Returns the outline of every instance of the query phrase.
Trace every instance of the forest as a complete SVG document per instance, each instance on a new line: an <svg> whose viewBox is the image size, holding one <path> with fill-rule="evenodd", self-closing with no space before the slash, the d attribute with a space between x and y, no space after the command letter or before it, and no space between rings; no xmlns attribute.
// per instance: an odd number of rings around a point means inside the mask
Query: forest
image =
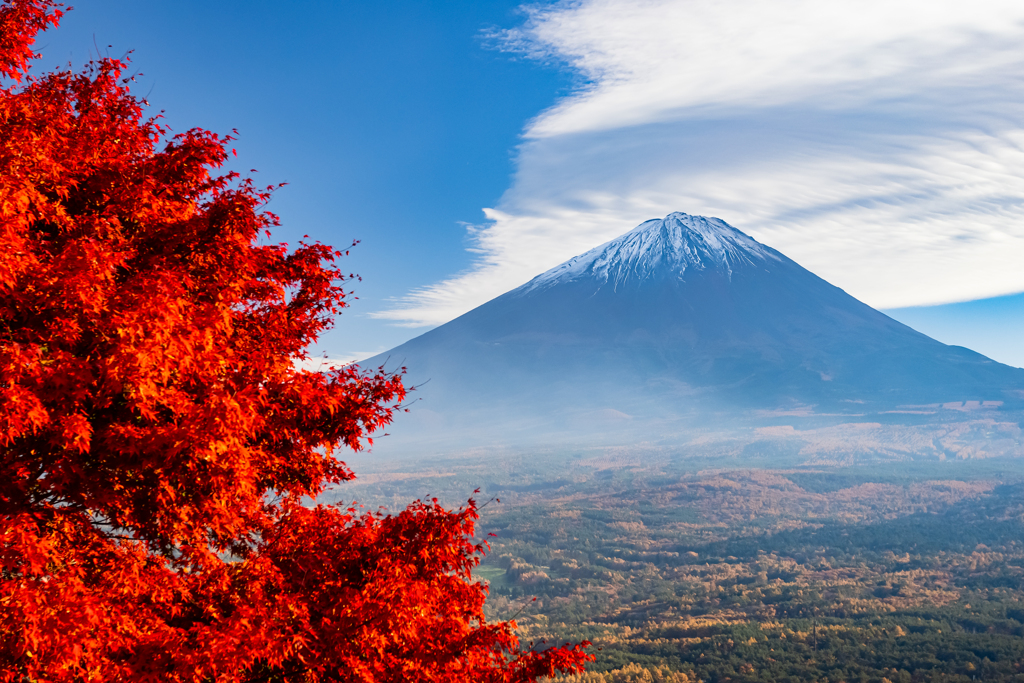
<svg viewBox="0 0 1024 683"><path fill-rule="evenodd" d="M423 494L454 503L460 492L483 483L481 533L490 533L491 550L475 574L489 585L488 618L516 619L523 640L555 642L591 640L596 660L585 673L564 677L568 681L793 681L897 683L924 681L1024 680L1024 468L1014 460L997 459L951 463L877 462L856 467L767 469L746 463L619 452L598 454L472 455L457 461L433 460L362 463L359 470L372 473L336 491L372 507Z"/></svg>

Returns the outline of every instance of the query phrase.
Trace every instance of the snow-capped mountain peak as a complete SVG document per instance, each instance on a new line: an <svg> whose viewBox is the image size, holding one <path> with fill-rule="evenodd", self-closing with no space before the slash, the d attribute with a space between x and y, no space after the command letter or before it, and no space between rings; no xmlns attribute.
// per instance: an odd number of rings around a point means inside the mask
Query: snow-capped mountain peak
<svg viewBox="0 0 1024 683"><path fill-rule="evenodd" d="M664 218L646 221L624 235L574 258L538 276L521 288L523 293L560 283L582 280L595 280L601 284L611 284L615 289L654 280L673 279L684 280L692 274L712 270L731 278L734 268L743 265L761 265L781 261L784 257L718 218L695 216L675 211Z"/></svg>
<svg viewBox="0 0 1024 683"><path fill-rule="evenodd" d="M363 364L370 369L398 359L408 370L407 383L422 388L419 428L408 431L409 444L421 444L425 433L433 433L437 444L549 444L567 433L573 440L590 438L591 430L627 434L623 443L677 438L684 423L701 431L786 406L814 406L815 419L832 419L855 411L858 422L878 410L878 423L894 424L901 406L996 399L1024 406L1024 370L1003 366L966 349L946 346L889 318L719 219L673 213L660 220L648 221L612 241L579 256L441 326ZM622 422L600 416L632 415ZM907 424L923 424L915 413Z"/></svg>

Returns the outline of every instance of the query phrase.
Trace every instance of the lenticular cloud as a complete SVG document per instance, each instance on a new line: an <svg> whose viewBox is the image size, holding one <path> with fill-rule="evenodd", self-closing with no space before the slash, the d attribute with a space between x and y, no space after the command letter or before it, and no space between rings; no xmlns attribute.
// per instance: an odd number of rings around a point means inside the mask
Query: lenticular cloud
<svg viewBox="0 0 1024 683"><path fill-rule="evenodd" d="M759 0L734 0L730 2L599 0L530 10L525 26L494 35L508 49L565 62L587 80L579 92L538 117L526 131L530 137L541 137L615 128L744 108L776 107L799 102L828 107L846 107L958 86L1016 86L1024 53L1019 46L1024 33L1024 7L1020 3L996 1L974 3L874 0L852 3L843 1L793 0L767 3Z"/></svg>
<svg viewBox="0 0 1024 683"><path fill-rule="evenodd" d="M1024 125L1024 5L1014 2L754 2L704 3L685 1L599 0L528 9L523 25L489 36L500 48L566 66L580 76L579 89L525 125L513 183L472 236L479 258L473 270L415 292L381 316L410 324L438 324L617 234L618 228L678 209L721 216L767 241L874 306L893 307L973 299L1024 290Z"/></svg>

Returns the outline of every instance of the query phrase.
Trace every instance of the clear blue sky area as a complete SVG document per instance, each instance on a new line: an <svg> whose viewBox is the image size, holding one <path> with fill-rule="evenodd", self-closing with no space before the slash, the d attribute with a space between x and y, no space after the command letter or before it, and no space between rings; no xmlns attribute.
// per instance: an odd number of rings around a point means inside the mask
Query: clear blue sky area
<svg viewBox="0 0 1024 683"><path fill-rule="evenodd" d="M884 312L895 319L943 342L969 348L999 361L1019 367L1024 367L1024 293L975 301L926 307L914 307L888 310Z"/></svg>
<svg viewBox="0 0 1024 683"><path fill-rule="evenodd" d="M521 25L520 0L395 0L387 2L232 2L84 0L38 43L44 55L37 68L48 69L72 63L77 68L99 53L122 57L128 50L139 76L136 92L178 132L197 126L223 133L238 129L236 170L258 169L256 180L265 185L287 182L269 207L284 219L278 239L293 243L305 234L340 248L360 239L361 243L343 267L364 277L352 286L359 297L321 347L332 355L383 350L422 332L369 318L367 313L389 308L389 300L466 270L474 256L466 250L466 225L483 222L481 208L495 206L509 185L521 134L528 121L570 92L573 76L566 70L489 49L482 32ZM965 345L1004 362L1024 366L1024 294L962 304L888 311L892 316L947 343Z"/></svg>
<svg viewBox="0 0 1024 683"><path fill-rule="evenodd" d="M417 332L366 318L366 312L386 307L386 300L459 271L469 265L465 224L482 222L481 207L494 205L508 184L523 123L551 104L570 82L567 74L488 49L481 31L522 22L515 0L242 2L82 0L38 44L44 54L36 68L48 70L71 61L77 67L98 53L118 57L130 50L134 68L141 72L137 89L177 132L197 126L223 133L238 129L236 170L256 169L259 184L290 183L277 192L269 208L283 217L280 240L294 243L305 234L338 247L362 241L344 267L364 277L352 287L359 297L323 346L329 350L371 350L400 343Z"/></svg>

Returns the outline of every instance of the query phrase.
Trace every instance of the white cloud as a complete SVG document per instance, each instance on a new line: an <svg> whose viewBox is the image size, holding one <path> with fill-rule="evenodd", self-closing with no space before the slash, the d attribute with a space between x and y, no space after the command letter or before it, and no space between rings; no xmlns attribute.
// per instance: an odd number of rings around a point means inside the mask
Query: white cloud
<svg viewBox="0 0 1024 683"><path fill-rule="evenodd" d="M377 355L386 350L382 347L374 351L357 351L345 353L335 357L313 357L293 360L294 369L316 372L329 372Z"/></svg>
<svg viewBox="0 0 1024 683"><path fill-rule="evenodd" d="M494 209L483 209L490 225L476 231L474 238L480 258L473 269L436 284L410 292L394 309L369 314L375 318L393 320L404 326L415 327L442 324L523 283L535 275L625 231L621 216L557 205L545 205L535 212L510 214ZM607 235L604 239L594 235Z"/></svg>
<svg viewBox="0 0 1024 683"><path fill-rule="evenodd" d="M501 36L506 47L565 62L587 83L526 126L514 183L472 236L479 259L472 270L415 292L381 317L417 325L441 323L640 223L676 210L719 216L876 307L890 307L964 300L1024 290L1024 63L1024 2L808 1L593 0L530 10L526 24Z"/></svg>
<svg viewBox="0 0 1024 683"><path fill-rule="evenodd" d="M301 359L293 359L293 365L296 370L315 372L328 372L346 366L355 360L337 358L315 357Z"/></svg>
<svg viewBox="0 0 1024 683"><path fill-rule="evenodd" d="M995 0L973 2L922 0L734 0L727 2L685 0L599 0L531 10L527 25L504 34L508 46L565 61L594 84L545 113L529 128L528 135L539 137L635 125L670 118L686 110L742 106L759 108L812 99L817 105L836 106L824 98L841 98L841 103L870 100L938 86L944 87L1020 66L1020 40L1024 9L1020 2Z"/></svg>

